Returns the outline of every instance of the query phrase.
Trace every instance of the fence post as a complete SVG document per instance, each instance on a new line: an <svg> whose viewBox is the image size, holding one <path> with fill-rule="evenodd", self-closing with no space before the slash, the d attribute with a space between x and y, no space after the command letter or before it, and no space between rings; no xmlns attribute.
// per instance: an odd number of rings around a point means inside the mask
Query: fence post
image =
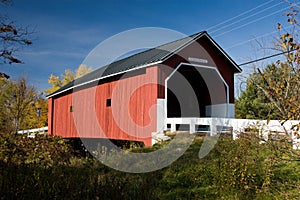
<svg viewBox="0 0 300 200"><path fill-rule="evenodd" d="M214 118L210 118L211 122L210 120L210 136L213 136L217 135L217 124L215 119Z"/></svg>
<svg viewBox="0 0 300 200"><path fill-rule="evenodd" d="M261 132L260 136L262 139L261 141L260 139L260 144L262 144L266 142L267 140L268 142L268 137L269 131L267 130L263 130L265 129L261 130Z"/></svg>
<svg viewBox="0 0 300 200"><path fill-rule="evenodd" d="M293 131L292 133L292 137L293 149L296 150L300 150L300 138L298 134L300 134L296 131Z"/></svg>
<svg viewBox="0 0 300 200"><path fill-rule="evenodd" d="M171 123L170 133L171 132L175 132L176 130L176 123Z"/></svg>
<svg viewBox="0 0 300 200"><path fill-rule="evenodd" d="M196 132L195 127L195 120L191 119L190 122L190 134L192 134Z"/></svg>

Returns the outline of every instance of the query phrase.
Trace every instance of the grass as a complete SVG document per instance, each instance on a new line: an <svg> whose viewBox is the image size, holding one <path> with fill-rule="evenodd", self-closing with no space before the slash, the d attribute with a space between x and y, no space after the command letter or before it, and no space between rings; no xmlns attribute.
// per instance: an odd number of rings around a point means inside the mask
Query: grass
<svg viewBox="0 0 300 200"><path fill-rule="evenodd" d="M50 162L48 166L43 158L38 159L34 158L34 162L26 162L27 157L23 158L21 163L15 156L10 163L4 158L5 152L5 147L1 147L0 180L0 199L118 199L300 199L300 162L284 161L271 151L267 145L259 145L257 140L247 138L234 141L227 137L221 138L213 149L206 157L199 159L198 153L203 143L203 136L198 136L184 154L176 161L164 168L153 172L137 174L121 172L110 168L93 158L85 158L71 155L68 162ZM166 147L170 142L166 142L152 147L134 148L131 152L151 152ZM58 160L60 155L66 155L57 153ZM55 145L52 140L50 145ZM48 140L40 140L45 142Z"/></svg>

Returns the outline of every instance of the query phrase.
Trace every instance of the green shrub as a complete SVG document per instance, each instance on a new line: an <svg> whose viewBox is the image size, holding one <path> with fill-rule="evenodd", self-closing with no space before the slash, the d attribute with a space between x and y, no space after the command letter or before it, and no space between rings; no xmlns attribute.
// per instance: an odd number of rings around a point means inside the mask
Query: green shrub
<svg viewBox="0 0 300 200"><path fill-rule="evenodd" d="M47 167L68 162L71 156L70 149L69 145L62 138L57 136L43 135L38 135L34 138L30 138L24 135L8 135L1 135L0 140L0 160L7 163L13 163L18 165L23 164L37 164L40 166Z"/></svg>
<svg viewBox="0 0 300 200"><path fill-rule="evenodd" d="M95 159L72 156L72 150L61 137L41 136L34 139L10 136L0 137L0 199L276 199L299 199L300 171L300 165L298 161L292 162L283 160L271 150L267 144L262 144L254 137L247 137L234 141L226 137L219 140L215 147L206 157L199 159L198 152L202 144L202 140L196 140L185 153L182 157L170 165L160 170L142 174L131 174L114 170L104 165ZM135 152L150 152L163 147L165 143L154 147L138 148L131 149Z"/></svg>

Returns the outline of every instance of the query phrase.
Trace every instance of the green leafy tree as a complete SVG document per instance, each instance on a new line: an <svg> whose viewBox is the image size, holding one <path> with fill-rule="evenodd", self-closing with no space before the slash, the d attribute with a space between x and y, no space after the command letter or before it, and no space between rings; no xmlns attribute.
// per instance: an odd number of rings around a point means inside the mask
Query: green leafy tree
<svg viewBox="0 0 300 200"><path fill-rule="evenodd" d="M246 83L247 85L246 90L242 91L241 96L237 99L235 101L236 118L249 119L263 119L269 115L270 114L269 110L268 101L266 97L262 91L252 82L258 82L260 78L258 73L256 72L252 74L251 74Z"/></svg>
<svg viewBox="0 0 300 200"><path fill-rule="evenodd" d="M298 92L298 88L296 84L297 75L291 73L292 69L288 63L280 63L276 64L272 63L274 64L269 65L264 69L262 71L258 69L248 77L247 81L247 85L246 89L242 92L241 96L237 99L235 104L236 108L236 118L255 119L294 119L295 115L289 115L289 110L293 109L293 102L290 102L294 100L297 92ZM285 102L289 101L289 104ZM289 81L294 80L291 82Z"/></svg>
<svg viewBox="0 0 300 200"><path fill-rule="evenodd" d="M91 72L93 68L89 67L87 69L86 65L81 65L75 70L77 71L73 72L70 70L65 70L65 73L59 76L56 76L52 74L50 76L48 82L48 83L53 86L44 91L48 94L50 94L54 92L63 86L69 83L75 79L79 78L86 74Z"/></svg>

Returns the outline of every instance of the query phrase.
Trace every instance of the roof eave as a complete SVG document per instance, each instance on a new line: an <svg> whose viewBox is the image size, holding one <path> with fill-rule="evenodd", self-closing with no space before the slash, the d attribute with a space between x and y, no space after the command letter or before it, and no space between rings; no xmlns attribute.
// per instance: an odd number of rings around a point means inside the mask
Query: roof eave
<svg viewBox="0 0 300 200"><path fill-rule="evenodd" d="M144 68L156 65L162 63L162 61L158 61L156 62L151 63L143 65L142 65L138 67L116 73L101 77L85 82L84 83L76 84L76 79L74 82L73 86L65 89L66 90L58 91L60 92L55 92L45 97L48 99L60 94L64 93L68 91L85 85L90 84L97 81L107 78L115 76L121 74L133 71Z"/></svg>

